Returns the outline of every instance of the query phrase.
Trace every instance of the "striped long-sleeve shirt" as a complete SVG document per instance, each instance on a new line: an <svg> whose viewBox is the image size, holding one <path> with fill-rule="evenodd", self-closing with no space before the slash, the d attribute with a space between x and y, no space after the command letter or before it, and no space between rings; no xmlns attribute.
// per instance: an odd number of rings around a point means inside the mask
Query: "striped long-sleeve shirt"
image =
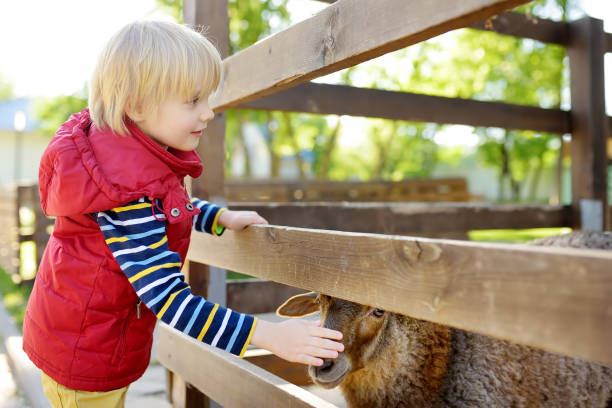
<svg viewBox="0 0 612 408"><path fill-rule="evenodd" d="M97 213L97 218L99 226L114 257L141 300L162 321L194 338L242 357L251 337L257 320L251 316L239 313L208 301L201 297L192 295L181 271L181 259L178 253L169 250L165 229L166 219L159 201L155 201L155 205L145 197L112 210ZM193 199L192 204L202 211L194 217L193 224L196 230L220 236L224 229L217 224L218 217L224 209L206 201Z"/></svg>

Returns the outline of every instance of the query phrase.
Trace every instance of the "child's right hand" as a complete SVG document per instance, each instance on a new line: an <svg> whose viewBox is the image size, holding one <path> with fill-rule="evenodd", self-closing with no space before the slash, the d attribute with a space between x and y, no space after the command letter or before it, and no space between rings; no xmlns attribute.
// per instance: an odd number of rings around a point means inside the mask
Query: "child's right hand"
<svg viewBox="0 0 612 408"><path fill-rule="evenodd" d="M320 321L296 320L291 319L278 323L273 323L262 320L258 320L251 342L254 345L268 350L288 361L317 366L323 365L323 358L336 358L339 352L344 351L344 344L333 340L342 340L342 332L320 327Z"/></svg>

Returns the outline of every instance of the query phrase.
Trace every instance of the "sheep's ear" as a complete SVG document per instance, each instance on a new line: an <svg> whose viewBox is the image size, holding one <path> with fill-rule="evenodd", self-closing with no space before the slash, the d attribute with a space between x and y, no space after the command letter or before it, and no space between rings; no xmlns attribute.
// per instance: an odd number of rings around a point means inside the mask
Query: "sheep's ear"
<svg viewBox="0 0 612 408"><path fill-rule="evenodd" d="M317 293L311 292L294 296L289 299L276 310L277 315L284 317L303 317L315 313L319 311L319 306L316 301Z"/></svg>

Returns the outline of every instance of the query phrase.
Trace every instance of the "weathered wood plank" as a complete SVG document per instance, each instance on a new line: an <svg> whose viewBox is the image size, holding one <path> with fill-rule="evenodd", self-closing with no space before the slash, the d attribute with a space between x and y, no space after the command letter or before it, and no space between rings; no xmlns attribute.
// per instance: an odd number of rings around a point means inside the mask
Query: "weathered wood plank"
<svg viewBox="0 0 612 408"><path fill-rule="evenodd" d="M510 12L503 13L490 19L471 25L470 28L496 32L501 34L510 35L517 37L534 39L542 42L563 45L567 45L569 41L569 27L568 23L549 20L523 14Z"/></svg>
<svg viewBox="0 0 612 408"><path fill-rule="evenodd" d="M486 102L466 99L441 97L402 92L396 92L337 85L308 83L244 104L241 108L322 114L329 114L359 116L423 122L433 122L449 124L461 124L473 126L493 126L510 129L523 129L557 133L566 133L570 131L569 112L557 109L548 109L495 102Z"/></svg>
<svg viewBox="0 0 612 408"><path fill-rule="evenodd" d="M445 0L380 0L374 3L368 0L341 0L324 9L318 14L229 57L224 61L225 79L223 87L210 104L216 112L240 105L256 98L288 88L326 74L342 69L441 34L450 30L463 27L524 3L529 0L466 0L450 3Z"/></svg>
<svg viewBox="0 0 612 408"><path fill-rule="evenodd" d="M158 355L160 362L173 371L180 374L186 381L195 386L224 407L277 407L281 408L290 407L334 407L334 405L242 359L236 357L226 352L203 344L161 323L158 334Z"/></svg>
<svg viewBox="0 0 612 408"><path fill-rule="evenodd" d="M464 232L475 229L510 229L566 227L571 226L571 208L563 206L503 204L497 205L473 203L314 203L230 203L229 208L236 210L255 210L272 224L296 227L358 232L388 234L425 234L459 232Z"/></svg>
<svg viewBox="0 0 612 408"><path fill-rule="evenodd" d="M542 42L566 45L568 41L568 24L563 22L558 22L518 13L507 12L493 17L489 20L482 21L468 26L472 28L496 32L501 34L512 35L517 37L534 39ZM318 0L327 3L333 3L337 0Z"/></svg>
<svg viewBox="0 0 612 408"><path fill-rule="evenodd" d="M445 178L443 179L410 179L394 182L380 180L367 182L304 180L271 180L231 181L225 184L225 193L228 201L252 202L256 201L271 202L332 202L337 201L381 202L450 201L469 201L470 197L468 190L467 181L463 178Z"/></svg>
<svg viewBox="0 0 612 408"><path fill-rule="evenodd" d="M256 349L247 351L244 356L244 359L257 366L293 384L300 386L312 385L313 383L307 372L307 368L304 364L291 363L277 356L266 350L260 349Z"/></svg>
<svg viewBox="0 0 612 408"><path fill-rule="evenodd" d="M570 24L570 41L568 47L570 70L572 140L570 145L572 165L572 205L575 213L574 222L580 222L578 216L582 200L596 201L601 209L599 219L584 221L593 228L600 230L604 228L608 193L606 148L608 125L605 110L604 79L604 40L603 21L591 18L584 18Z"/></svg>
<svg viewBox="0 0 612 408"><path fill-rule="evenodd" d="M207 263L293 286L315 291L432 321L494 336L568 355L612 364L612 349L609 342L612 332L612 254L601 251L475 243L471 242L300 229L274 226L253 226L242 232L227 231L221 238L209 237L201 233L193 233L188 258L194 261Z"/></svg>

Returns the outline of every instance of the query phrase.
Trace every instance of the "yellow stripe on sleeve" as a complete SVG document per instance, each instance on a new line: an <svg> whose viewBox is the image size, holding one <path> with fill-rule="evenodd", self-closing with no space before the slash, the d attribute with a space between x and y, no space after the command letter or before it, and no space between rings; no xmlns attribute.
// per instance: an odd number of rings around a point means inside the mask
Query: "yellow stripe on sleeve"
<svg viewBox="0 0 612 408"><path fill-rule="evenodd" d="M114 208L110 211L116 212L120 212L138 209L150 207L152 206L151 203L140 203L138 204L137 204L121 207Z"/></svg>
<svg viewBox="0 0 612 408"><path fill-rule="evenodd" d="M165 234L164 236L161 240L156 243L153 244L149 246L149 248L154 249L155 249L162 245L166 242L167 242L167 237Z"/></svg>
<svg viewBox="0 0 612 408"><path fill-rule="evenodd" d="M157 315L157 318L161 319L174 300L177 295L186 289L190 287L186 287L174 293L169 297L167 301Z"/></svg>
<svg viewBox="0 0 612 408"><path fill-rule="evenodd" d="M254 317L254 319L252 327L244 345L240 353L239 357L242 359L253 334L257 323L258 322L258 318L256 317Z"/></svg>
<svg viewBox="0 0 612 408"><path fill-rule="evenodd" d="M148 268L129 278L129 282L132 283L137 280L151 272L152 272L159 269L172 267L176 266L180 267L182 263L165 263L167 264L158 265Z"/></svg>
<svg viewBox="0 0 612 408"><path fill-rule="evenodd" d="M211 231L215 236L216 234L216 229L219 217L222 212L226 210L226 208L220 208L220 209L217 213L211 227Z"/></svg>
<svg viewBox="0 0 612 408"><path fill-rule="evenodd" d="M219 306L218 304L215 304L205 324L197 338L198 341L202 341L203 338L210 326L213 320L215 314Z"/></svg>
<svg viewBox="0 0 612 408"><path fill-rule="evenodd" d="M104 241L108 244L110 244L116 242L124 242L130 239L122 235L122 237L116 237L110 238Z"/></svg>

